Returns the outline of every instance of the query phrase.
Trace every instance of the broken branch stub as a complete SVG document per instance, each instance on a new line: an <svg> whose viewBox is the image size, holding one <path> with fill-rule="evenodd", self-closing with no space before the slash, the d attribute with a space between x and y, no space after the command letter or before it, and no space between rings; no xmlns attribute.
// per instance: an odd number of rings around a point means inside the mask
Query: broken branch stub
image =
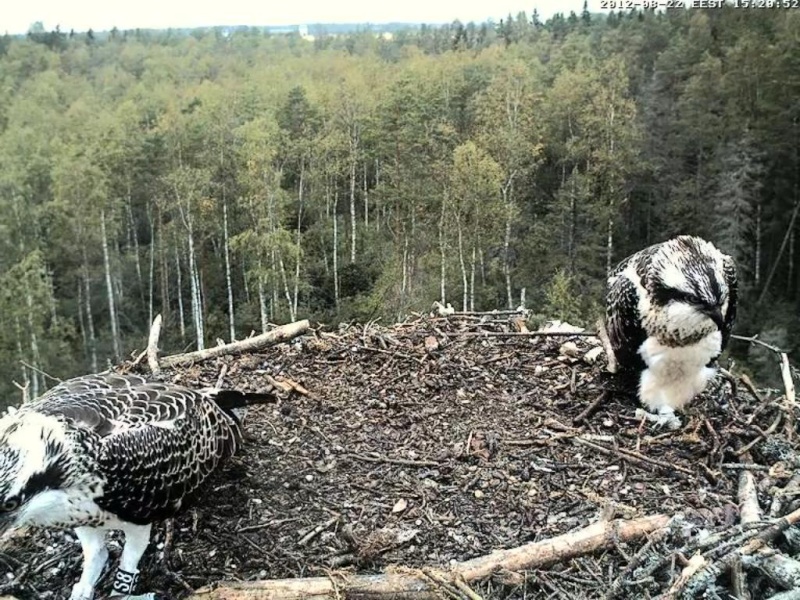
<svg viewBox="0 0 800 600"><path fill-rule="evenodd" d="M160 367L158 359L158 346L162 321L161 314L158 314L153 321L149 335L147 348L146 350L148 363L152 373L156 374L160 372Z"/></svg>
<svg viewBox="0 0 800 600"><path fill-rule="evenodd" d="M212 358L223 356L233 355L256 351L262 348L290 340L304 333L309 330L310 324L308 320L302 320L277 327L271 331L237 342L193 352L165 357L159 361L161 366L165 368L187 365Z"/></svg>
<svg viewBox="0 0 800 600"><path fill-rule="evenodd" d="M379 575L364 575L332 574L328 579L324 577L223 583L216 587L201 588L191 596L189 600L310 600L343 596L360 600L383 599L426 600L439 597L437 590L422 573L411 569L398 569ZM655 515L632 520L621 520L597 522L582 529L552 538L510 549L496 551L484 556L458 563L449 570L437 571L443 576L454 581L459 577L468 582L483 579L500 570L516 572L542 567L611 547L616 539L617 543L633 542L667 526L670 518L665 515Z"/></svg>

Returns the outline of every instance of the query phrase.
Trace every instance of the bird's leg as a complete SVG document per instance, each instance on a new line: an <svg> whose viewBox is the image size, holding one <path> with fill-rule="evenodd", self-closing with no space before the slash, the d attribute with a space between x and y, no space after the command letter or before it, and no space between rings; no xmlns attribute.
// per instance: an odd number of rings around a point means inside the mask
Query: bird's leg
<svg viewBox="0 0 800 600"><path fill-rule="evenodd" d="M681 420L677 417L673 408L667 405L662 405L658 407L658 413L657 415L641 409L637 409L635 414L637 418L643 418L654 423L655 428L660 428L666 426L668 429L675 430L681 427Z"/></svg>
<svg viewBox="0 0 800 600"><path fill-rule="evenodd" d="M82 547L83 557L83 568L81 576L77 584L73 588L70 600L91 600L94 595L94 589L108 558L108 552L105 542L105 530L89 527L78 527L74 530Z"/></svg>
<svg viewBox="0 0 800 600"><path fill-rule="evenodd" d="M138 565L150 541L151 524L143 525L126 524L123 528L125 535L125 542L118 569L115 575L111 596L130 595L135 588L139 572Z"/></svg>

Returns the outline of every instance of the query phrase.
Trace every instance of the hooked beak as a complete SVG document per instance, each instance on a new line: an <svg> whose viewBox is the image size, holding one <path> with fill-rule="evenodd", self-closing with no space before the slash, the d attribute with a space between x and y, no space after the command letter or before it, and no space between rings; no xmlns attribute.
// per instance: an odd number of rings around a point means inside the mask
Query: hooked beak
<svg viewBox="0 0 800 600"><path fill-rule="evenodd" d="M721 307L711 307L705 311L708 317L716 324L717 328L721 331L723 330L725 325L724 320L721 309Z"/></svg>

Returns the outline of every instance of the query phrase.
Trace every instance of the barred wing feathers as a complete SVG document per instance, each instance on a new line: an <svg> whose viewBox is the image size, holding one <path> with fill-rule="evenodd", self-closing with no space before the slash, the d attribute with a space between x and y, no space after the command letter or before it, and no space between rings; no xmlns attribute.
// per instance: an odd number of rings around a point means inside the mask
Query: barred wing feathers
<svg viewBox="0 0 800 600"><path fill-rule="evenodd" d="M241 436L240 424L230 408L276 400L273 394L249 394L231 391L218 392L223 408L213 398L218 393L211 390L197 391L177 385L148 381L139 376L103 373L78 378L61 383L39 398L23 406L20 410L37 412L59 417L79 433L82 445L95 456L94 467L103 483L103 494L95 502L102 508L129 522L143 524L173 516L186 502L222 461L235 453Z"/></svg>
<svg viewBox="0 0 800 600"><path fill-rule="evenodd" d="M637 351L648 337L643 327L639 307L639 298L635 284L629 278L625 272L632 264L637 276L641 278L651 255L649 248L632 255L619 263L609 277L606 307L607 332L619 365L623 370L639 370L645 367L644 361Z"/></svg>

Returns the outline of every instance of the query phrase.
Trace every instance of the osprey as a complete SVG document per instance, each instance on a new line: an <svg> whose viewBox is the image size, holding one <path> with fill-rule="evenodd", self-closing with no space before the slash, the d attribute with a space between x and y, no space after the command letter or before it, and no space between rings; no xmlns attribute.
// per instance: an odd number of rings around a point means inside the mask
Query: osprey
<svg viewBox="0 0 800 600"><path fill-rule="evenodd" d="M235 453L242 436L241 423L234 411L252 404L277 401L274 393L252 394L229 390L206 389L197 391L173 384L148 381L138 376L106 372L67 380L0 419L0 530L19 526L74 527L83 552L83 569L79 581L74 585L70 600L92 600L94 589L108 558L104 534L109 530L123 530L125 543L113 584L112 596L130 594L136 585L139 561L148 545L152 522L175 516L222 461Z"/></svg>
<svg viewBox="0 0 800 600"><path fill-rule="evenodd" d="M734 261L710 243L697 237L680 236L674 239L648 247L623 260L609 276L606 313L606 331L608 342L619 369L639 376L638 391L641 402L649 409L658 413L659 417L653 418L659 425L680 426L680 422L674 413L704 389L715 373L711 365L727 345L736 316L737 294L737 279Z"/></svg>

